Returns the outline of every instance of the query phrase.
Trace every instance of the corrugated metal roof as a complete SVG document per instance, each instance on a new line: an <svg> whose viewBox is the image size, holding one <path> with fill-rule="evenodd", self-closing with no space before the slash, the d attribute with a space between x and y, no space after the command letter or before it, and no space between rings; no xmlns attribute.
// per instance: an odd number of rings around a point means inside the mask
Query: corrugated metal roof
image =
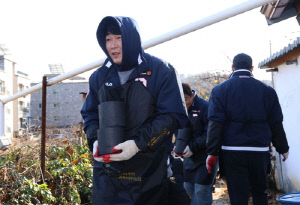
<svg viewBox="0 0 300 205"><path fill-rule="evenodd" d="M291 51L300 46L300 37L299 37L291 44L290 44L282 49L278 52L274 54L269 58L262 61L258 64L259 69L260 68L264 66L269 66L270 62L271 62L290 52Z"/></svg>

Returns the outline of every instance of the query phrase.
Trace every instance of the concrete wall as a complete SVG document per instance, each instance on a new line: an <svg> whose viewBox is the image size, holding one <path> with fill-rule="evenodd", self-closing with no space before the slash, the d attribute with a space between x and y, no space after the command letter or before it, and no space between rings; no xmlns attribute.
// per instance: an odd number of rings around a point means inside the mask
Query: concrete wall
<svg viewBox="0 0 300 205"><path fill-rule="evenodd" d="M58 83L51 86L47 87L47 110L46 108L47 119L46 126L61 127L65 127L73 125L76 125L80 122L82 122L82 118L80 112L81 108L83 104L83 97L79 92L87 92L88 88L88 82L71 82L69 83ZM32 118L31 125L41 126L41 120L38 118L41 118L42 94L42 90L32 93L31 96L30 112Z"/></svg>
<svg viewBox="0 0 300 205"><path fill-rule="evenodd" d="M280 155L276 154L276 173L278 188L283 190L287 193L296 192L300 191L300 164L299 160L300 156L300 130L299 132L300 121L300 64L296 65L297 64L287 65L283 64L278 67L278 72L274 72L274 87L278 95L279 99L282 109L284 117L283 123L287 137L288 141L290 147L288 160L284 162L278 160ZM298 61L300 60L298 56Z"/></svg>

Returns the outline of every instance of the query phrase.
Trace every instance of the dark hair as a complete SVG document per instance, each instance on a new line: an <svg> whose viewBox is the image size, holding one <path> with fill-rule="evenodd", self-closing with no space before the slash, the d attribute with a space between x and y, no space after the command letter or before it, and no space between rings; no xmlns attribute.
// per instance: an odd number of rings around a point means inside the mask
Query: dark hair
<svg viewBox="0 0 300 205"><path fill-rule="evenodd" d="M105 31L105 35L113 34L114 35L121 35L121 32L119 27L113 24L109 24L106 28Z"/></svg>
<svg viewBox="0 0 300 205"><path fill-rule="evenodd" d="M190 96L192 96L192 90L189 84L185 83L182 83L183 90L184 94L186 94Z"/></svg>

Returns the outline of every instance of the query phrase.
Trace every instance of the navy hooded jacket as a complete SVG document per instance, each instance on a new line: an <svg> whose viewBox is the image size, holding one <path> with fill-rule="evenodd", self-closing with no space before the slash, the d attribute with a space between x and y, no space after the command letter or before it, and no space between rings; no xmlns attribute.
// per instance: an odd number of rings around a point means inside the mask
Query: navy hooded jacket
<svg viewBox="0 0 300 205"><path fill-rule="evenodd" d="M213 175L208 173L205 164L207 156L206 151L206 141L208 122L208 102L205 100L199 97L195 94L194 100L192 105L189 110L189 119L190 123L188 123L192 128L192 135L191 140L188 145L191 150L192 150L193 154L190 158L184 158L183 167L184 165L184 178L185 182L201 184L202 185L208 185L212 183L213 179Z"/></svg>
<svg viewBox="0 0 300 205"><path fill-rule="evenodd" d="M191 157L191 159L195 158L195 162L204 164L207 156L206 153L206 139L208 120L207 111L208 113L208 101L205 100L199 97L195 94L194 98L193 103L189 110L189 118L193 129L191 142L190 140L189 144L189 148L192 150L193 154Z"/></svg>
<svg viewBox="0 0 300 205"><path fill-rule="evenodd" d="M160 59L143 52L141 45L141 39L139 33L137 24L133 19L126 17L113 17L109 16L104 18L99 25L97 32L97 38L100 46L107 56L108 57L105 61L103 65L92 74L89 80L89 92L82 108L81 113L84 119L84 130L87 131L88 126L94 126L94 134L99 123L98 108L99 101L98 96L98 91L103 84L108 90L120 86L118 71L124 71L134 69L128 78L127 82L140 80L156 100L156 109L158 114L170 114L177 122L177 128L181 128L187 123L188 119L180 80L174 68L168 63ZM106 25L111 23L116 25L121 29L123 56L122 63L120 66L113 63L107 52L105 44L105 29ZM90 146L96 139L96 135L89 135L87 132Z"/></svg>

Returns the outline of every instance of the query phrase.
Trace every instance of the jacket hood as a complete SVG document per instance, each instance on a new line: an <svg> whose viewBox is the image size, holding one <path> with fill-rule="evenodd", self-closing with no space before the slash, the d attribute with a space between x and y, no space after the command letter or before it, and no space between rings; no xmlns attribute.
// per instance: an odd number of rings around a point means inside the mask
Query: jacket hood
<svg viewBox="0 0 300 205"><path fill-rule="evenodd" d="M122 60L122 64L119 66L122 72L123 71L130 70L138 65L138 59L140 54L142 57L143 51L141 45L141 40L140 36L137 22L132 18L119 16L115 17L111 16L106 16L108 17L103 18L99 25L96 33L98 42L100 46L110 60L112 64L114 64L108 53L106 49L106 43L105 39L106 35L105 30L106 32L106 28L109 24L113 24L119 27L121 32L122 40L122 49L123 55Z"/></svg>

